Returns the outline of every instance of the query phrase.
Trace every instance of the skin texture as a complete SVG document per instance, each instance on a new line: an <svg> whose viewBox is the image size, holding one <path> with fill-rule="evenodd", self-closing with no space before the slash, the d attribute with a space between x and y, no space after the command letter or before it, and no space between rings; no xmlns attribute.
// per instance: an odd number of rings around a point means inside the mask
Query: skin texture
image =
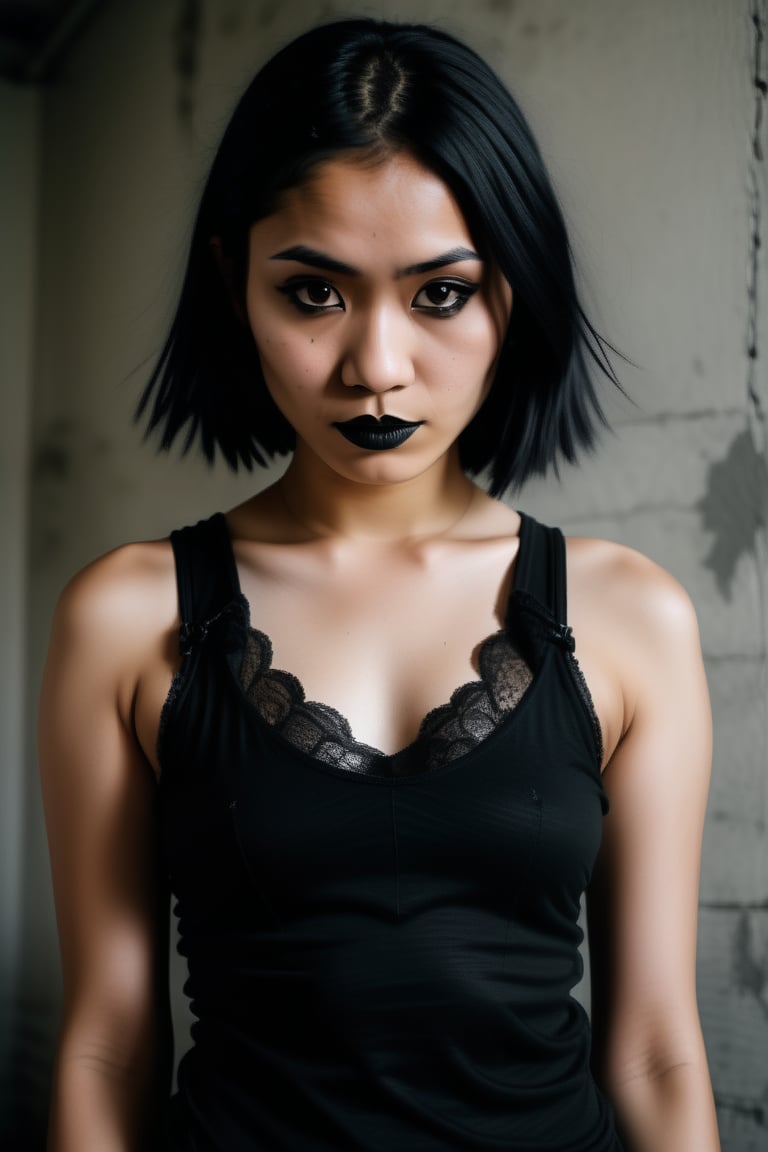
<svg viewBox="0 0 768 1152"><path fill-rule="evenodd" d="M243 590L273 642L275 664L298 675L309 697L331 705L347 716L356 738L391 753L412 741L425 714L478 674L474 659L480 642L500 627L518 545L519 515L477 489L460 470L455 441L485 397L513 296L494 268L472 258L423 272L412 266L476 247L456 203L442 182L408 156L395 155L376 166L349 156L327 163L251 231L247 293L235 305L254 333L268 387L297 432L297 449L284 480L227 514ZM41 704L40 751L64 973L65 1008L53 1100L50 1149L143 1150L166 1082L167 995L157 973L164 963L168 897L158 879L155 810L158 719L177 665L178 621L172 553L167 540L121 548L84 569L65 591L57 609ZM695 997L696 913L700 850L710 762L709 708L694 612L684 591L666 572L630 549L602 541L572 538L568 543L568 602L578 655L602 726L605 747L604 782L611 801L590 907L596 1071L616 1105L628 1152L714 1152L719 1144ZM333 424L366 413L423 422L412 438L393 451L369 452L349 444ZM330 271L295 253L298 245L346 267Z"/></svg>

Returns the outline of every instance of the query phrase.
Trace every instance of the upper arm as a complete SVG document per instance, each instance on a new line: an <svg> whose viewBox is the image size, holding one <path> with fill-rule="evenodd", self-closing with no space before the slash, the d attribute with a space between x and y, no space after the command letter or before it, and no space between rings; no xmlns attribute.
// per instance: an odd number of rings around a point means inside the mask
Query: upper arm
<svg viewBox="0 0 768 1152"><path fill-rule="evenodd" d="M686 593L666 573L638 557L625 573L622 608L630 622L616 633L625 708L624 733L603 775L611 809L604 823L604 839L588 898L595 1040L599 1071L613 1085L641 1076L657 1076L678 1063L701 1064L703 1053L696 1000L695 975L698 892L701 846L711 761L711 727L709 703L695 615Z"/></svg>
<svg viewBox="0 0 768 1152"><path fill-rule="evenodd" d="M152 649L142 593L126 569L125 558L114 554L84 571L65 591L56 609L41 696L39 719L39 755L63 973L64 1013L61 1054L84 1065L134 1073L156 1063L158 1035L167 1016L164 972L167 962L168 895L158 847L155 779L136 738L130 711L142 663Z"/></svg>

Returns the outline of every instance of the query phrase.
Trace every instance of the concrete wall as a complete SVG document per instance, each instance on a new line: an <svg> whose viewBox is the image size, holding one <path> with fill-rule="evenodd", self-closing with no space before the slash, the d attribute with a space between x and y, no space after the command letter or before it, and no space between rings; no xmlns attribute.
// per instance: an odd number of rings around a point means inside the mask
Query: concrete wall
<svg viewBox="0 0 768 1152"><path fill-rule="evenodd" d="M24 851L19 817L24 808L26 763L24 711L26 694L26 606L29 445L33 384L34 308L37 192L39 163L39 93L0 84L0 361L0 523L3 543L0 567L0 825L0 1116L8 1089L14 1014L19 1001L21 863Z"/></svg>
<svg viewBox="0 0 768 1152"><path fill-rule="evenodd" d="M766 748L766 473L764 409L768 401L765 251L754 240L764 233L766 119L757 120L762 97L754 82L758 19L766 20L765 2L708 0L474 0L379 0L354 10L437 22L467 38L497 66L528 112L559 186L591 305L602 330L635 362L621 373L635 404L609 400L616 430L596 456L562 478L532 485L516 502L572 532L604 535L639 547L667 567L687 585L699 610L715 713L716 761L705 846L699 962L701 1003L726 1152L754 1152L768 1141L768 894ZM20 716L16 685L25 684L26 708L33 710L53 602L67 576L93 556L127 539L157 535L243 497L254 485L192 460L157 458L131 425L131 412L149 359L160 343L182 266L183 245L203 173L235 98L255 68L280 42L318 20L349 14L351 8L330 1L275 4L266 0L106 0L42 92L34 388L29 388L24 334L7 378L33 411L30 515L25 526L24 414L14 416L13 498L0 505L4 538L14 544L16 605L24 603L19 568L27 532L28 670L17 633L2 661L6 712ZM23 760L17 721L2 784L13 800L13 781L26 780L24 808L2 809L0 832L23 828L23 838L3 840L5 875L21 877L22 926L17 929L12 881L2 889L2 923L23 955L22 1019L15 1044L38 1055L24 1092L33 1099L42 1093L58 994L55 934L34 759ZM17 188L10 208L34 202ZM24 140L34 139L33 125L17 119ZM33 251L30 231L17 239Z"/></svg>

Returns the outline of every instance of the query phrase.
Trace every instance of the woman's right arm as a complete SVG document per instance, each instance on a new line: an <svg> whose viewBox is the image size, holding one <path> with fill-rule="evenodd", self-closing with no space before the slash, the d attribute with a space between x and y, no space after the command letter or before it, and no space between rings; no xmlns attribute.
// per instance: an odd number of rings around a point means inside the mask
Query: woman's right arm
<svg viewBox="0 0 768 1152"><path fill-rule="evenodd" d="M148 596L145 559L154 546L137 546L121 549L86 569L64 591L56 611L41 698L39 730L40 763L63 972L63 1016L53 1084L49 1152L126 1152L153 1147L158 1125L157 1114L168 1093L171 1049L167 983L168 892L160 860L157 831L156 779L134 733L133 716L142 667L162 650L157 601ZM162 594L160 611L168 613L168 595Z"/></svg>

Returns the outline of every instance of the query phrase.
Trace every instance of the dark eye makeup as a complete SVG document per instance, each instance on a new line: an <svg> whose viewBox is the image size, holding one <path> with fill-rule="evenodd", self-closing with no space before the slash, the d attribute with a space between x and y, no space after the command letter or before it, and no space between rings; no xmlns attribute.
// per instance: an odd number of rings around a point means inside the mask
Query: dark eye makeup
<svg viewBox="0 0 768 1152"><path fill-rule="evenodd" d="M479 284L467 280L442 278L433 280L421 288L416 294L411 305L414 311L441 317L449 317L458 313L479 288ZM276 287L278 291L287 296L292 305L303 313L316 315L322 312L337 311L346 311L344 302L339 292L328 281L315 277L300 276L291 278Z"/></svg>
<svg viewBox="0 0 768 1152"><path fill-rule="evenodd" d="M316 314L323 311L345 311L343 300L337 290L325 280L311 277L294 277L278 286L278 291L287 296L290 301L299 311L309 314Z"/></svg>
<svg viewBox="0 0 768 1152"><path fill-rule="evenodd" d="M434 313L444 317L454 315L461 310L471 297L479 288L478 284L463 280L451 280L442 279L433 281L421 288L414 298L412 306L416 311Z"/></svg>

